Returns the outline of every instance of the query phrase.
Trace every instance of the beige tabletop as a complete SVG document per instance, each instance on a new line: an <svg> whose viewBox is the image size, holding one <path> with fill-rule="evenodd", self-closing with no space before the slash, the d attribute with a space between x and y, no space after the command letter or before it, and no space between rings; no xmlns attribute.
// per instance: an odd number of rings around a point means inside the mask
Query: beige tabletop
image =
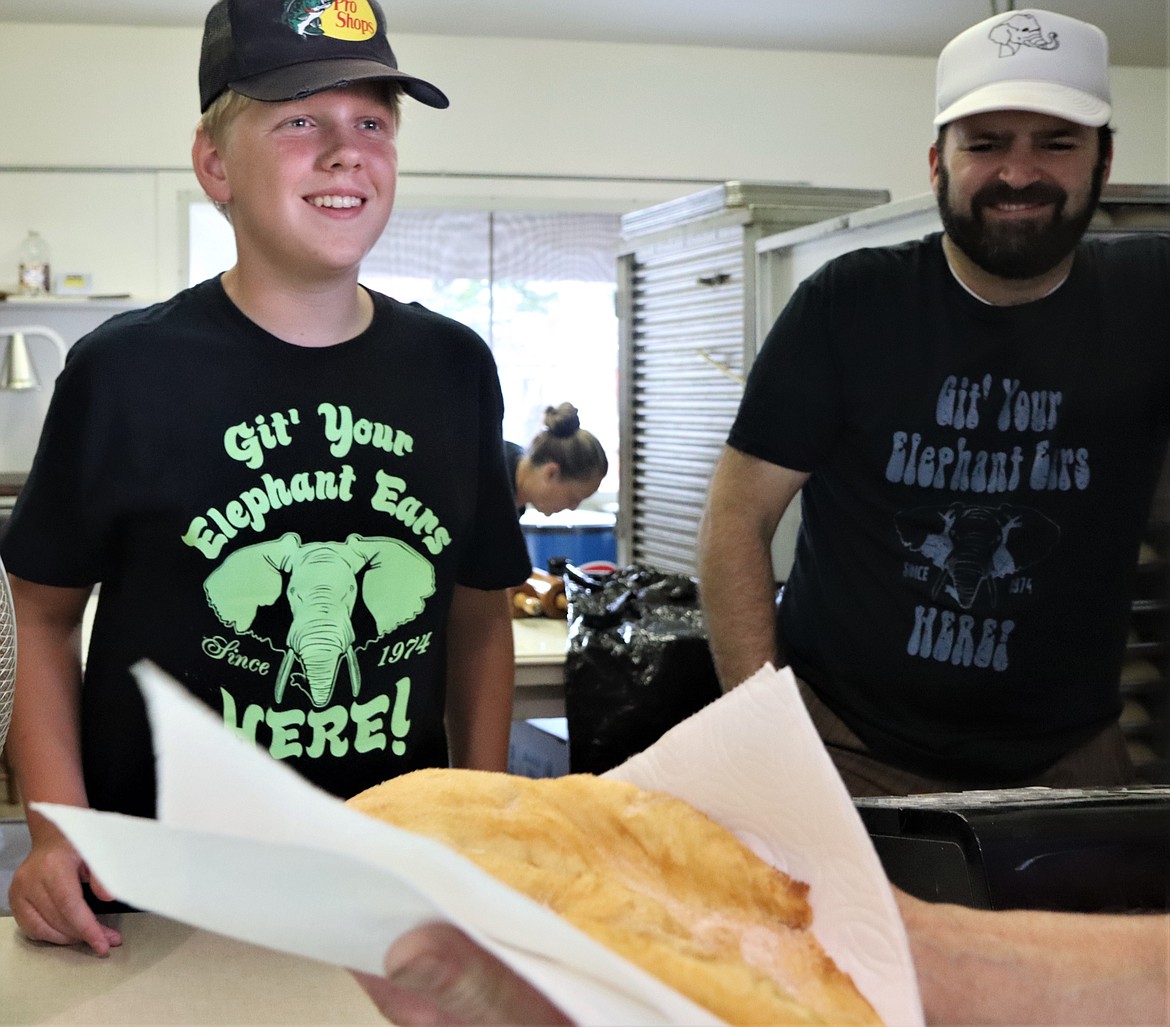
<svg viewBox="0 0 1170 1027"><path fill-rule="evenodd" d="M343 969L245 944L146 913L131 913L110 919L123 931L124 944L105 958L94 957L87 949L30 943L19 931L12 917L0 917L0 1024L151 1025L182 1024L232 1025L261 1024L387 1024L352 978Z"/></svg>
<svg viewBox="0 0 1170 1027"><path fill-rule="evenodd" d="M515 667L515 683L513 719L518 720L540 717L561 717L565 716L564 699L564 666L568 635L568 626L565 620L540 617L512 619Z"/></svg>

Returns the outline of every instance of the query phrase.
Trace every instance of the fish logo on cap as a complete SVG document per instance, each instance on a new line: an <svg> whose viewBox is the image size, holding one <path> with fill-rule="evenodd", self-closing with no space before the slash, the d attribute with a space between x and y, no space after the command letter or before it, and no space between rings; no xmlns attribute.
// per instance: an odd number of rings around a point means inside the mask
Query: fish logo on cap
<svg viewBox="0 0 1170 1027"><path fill-rule="evenodd" d="M367 0L286 0L283 16L284 23L295 31L298 35L350 40L362 40L372 38L377 31L377 17Z"/></svg>

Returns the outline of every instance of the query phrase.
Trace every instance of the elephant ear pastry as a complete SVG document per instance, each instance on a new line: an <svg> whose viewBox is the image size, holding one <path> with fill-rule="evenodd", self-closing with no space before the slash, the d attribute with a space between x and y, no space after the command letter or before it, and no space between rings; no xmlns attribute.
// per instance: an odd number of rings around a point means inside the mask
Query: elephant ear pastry
<svg viewBox="0 0 1170 1027"><path fill-rule="evenodd" d="M876 1013L813 937L806 887L760 859L729 832L683 801L625 783L583 774L540 780L472 770L433 769L416 771L376 786L348 800L354 809L448 845L508 885L548 907L572 924L731 1024L880 1024Z"/></svg>

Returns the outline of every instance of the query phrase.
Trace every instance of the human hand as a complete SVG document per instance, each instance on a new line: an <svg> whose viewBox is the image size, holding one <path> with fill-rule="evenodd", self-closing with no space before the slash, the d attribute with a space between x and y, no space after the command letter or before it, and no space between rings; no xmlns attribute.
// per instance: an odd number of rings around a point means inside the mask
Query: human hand
<svg viewBox="0 0 1170 1027"><path fill-rule="evenodd" d="M499 1024L524 1025L571 1025L571 1021L534 987L452 925L432 922L406 933L389 947L385 959L386 977L353 973L384 1017L400 1027L443 1024L458 1027Z"/></svg>
<svg viewBox="0 0 1170 1027"><path fill-rule="evenodd" d="M121 932L101 923L85 900L81 885L87 882L100 899L108 901L114 898L90 873L84 861L64 836L42 822L35 834L30 852L14 873L9 891L9 903L18 926L30 939L62 945L85 943L98 955L106 956L111 948L122 944Z"/></svg>

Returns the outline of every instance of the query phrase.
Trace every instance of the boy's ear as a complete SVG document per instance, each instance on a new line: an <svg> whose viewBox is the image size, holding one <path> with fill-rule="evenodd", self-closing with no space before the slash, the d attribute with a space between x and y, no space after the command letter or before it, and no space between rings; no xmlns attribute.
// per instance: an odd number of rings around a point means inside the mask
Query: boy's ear
<svg viewBox="0 0 1170 1027"><path fill-rule="evenodd" d="M192 148L192 164L194 172L201 186L210 199L219 203L228 203L231 199L231 192L226 170L218 147L201 127L196 130Z"/></svg>

